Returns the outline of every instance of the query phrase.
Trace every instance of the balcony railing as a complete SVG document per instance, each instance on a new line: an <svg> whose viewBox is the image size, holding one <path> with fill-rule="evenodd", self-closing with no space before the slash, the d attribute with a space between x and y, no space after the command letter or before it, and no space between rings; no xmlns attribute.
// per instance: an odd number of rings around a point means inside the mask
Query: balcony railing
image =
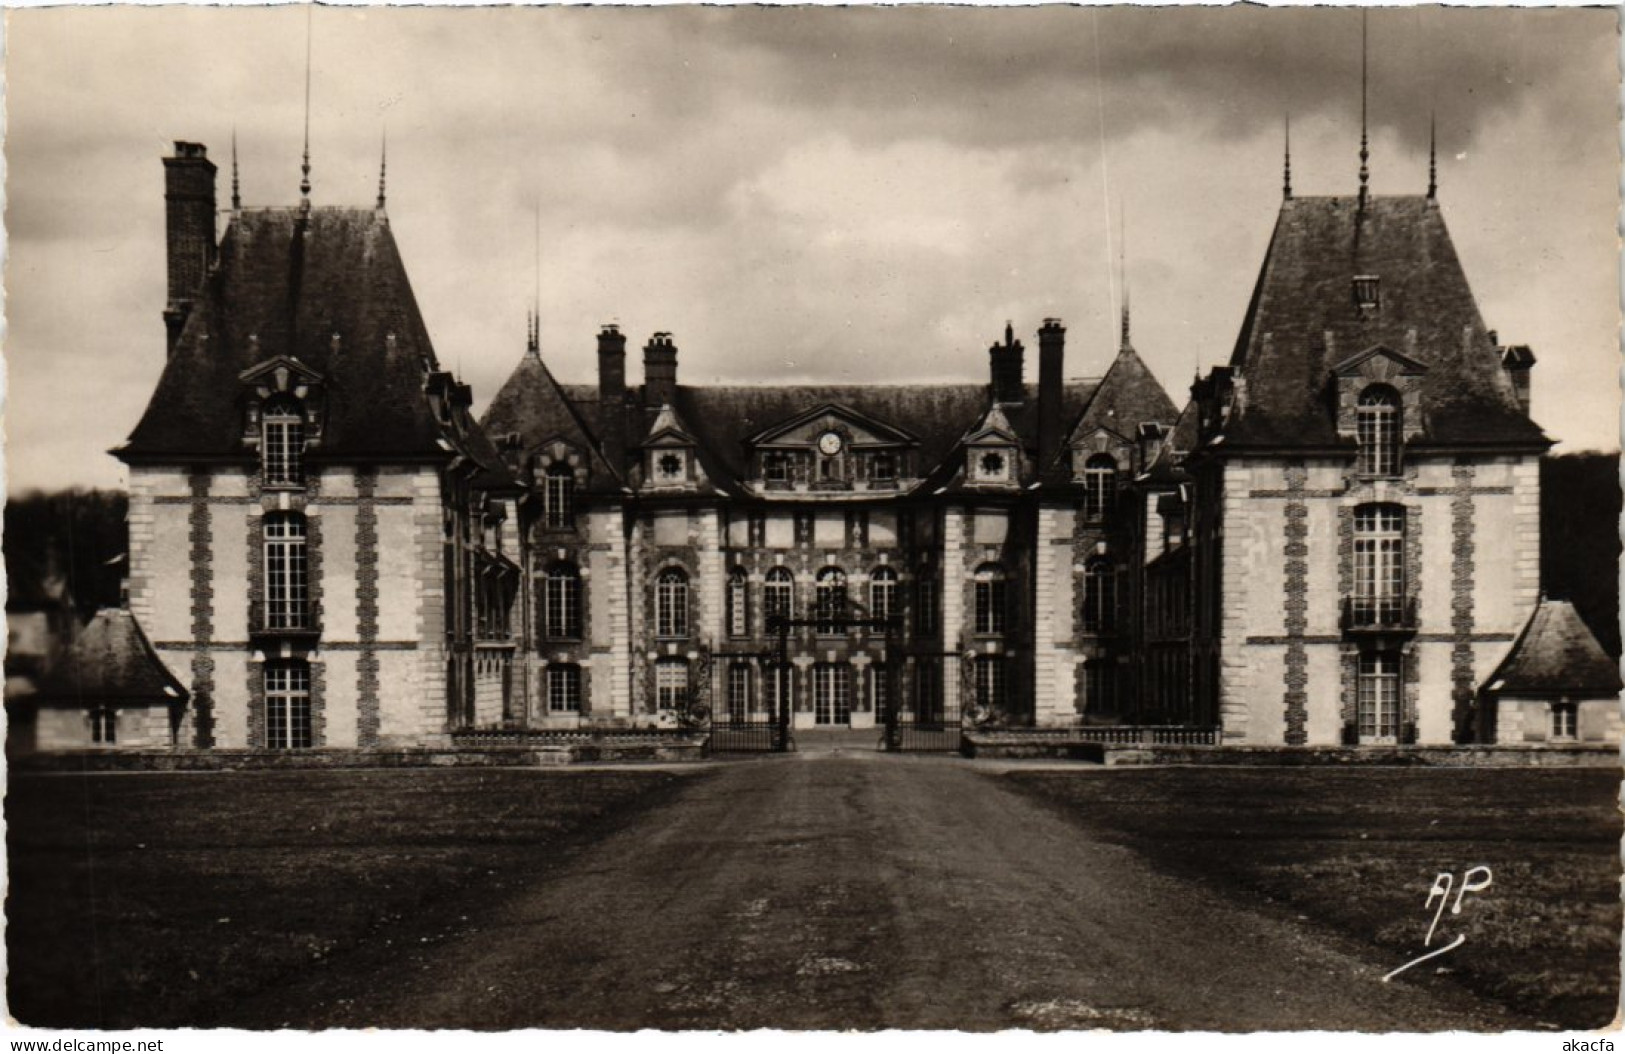
<svg viewBox="0 0 1625 1054"><path fill-rule="evenodd" d="M272 603L262 600L253 600L249 606L249 623L251 636L313 637L320 635L320 626L315 606L308 601L291 603L282 601Z"/></svg>
<svg viewBox="0 0 1625 1054"><path fill-rule="evenodd" d="M1418 623L1416 598L1391 598L1352 597L1344 599L1341 624L1345 632L1410 632L1416 630Z"/></svg>

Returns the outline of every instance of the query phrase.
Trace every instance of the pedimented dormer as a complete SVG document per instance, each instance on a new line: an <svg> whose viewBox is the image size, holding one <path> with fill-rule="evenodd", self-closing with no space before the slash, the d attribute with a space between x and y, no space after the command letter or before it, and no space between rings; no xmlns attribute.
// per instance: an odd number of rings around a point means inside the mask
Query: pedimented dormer
<svg viewBox="0 0 1625 1054"><path fill-rule="evenodd" d="M661 407L646 439L641 445L641 480L637 482L641 490L651 492L671 491L675 492L696 491L710 482L698 456L698 442L669 403Z"/></svg>
<svg viewBox="0 0 1625 1054"><path fill-rule="evenodd" d="M244 402L242 445L260 460L264 485L286 487L303 485L302 459L305 452L320 445L325 417L325 386L323 376L293 356L276 355L238 374ZM257 350L257 337L250 337L250 346Z"/></svg>
<svg viewBox="0 0 1625 1054"><path fill-rule="evenodd" d="M1332 381L1335 387L1336 427L1339 436L1358 439L1360 428L1360 407L1391 403L1398 420L1400 437L1407 441L1423 432L1421 396L1427 365L1414 358L1380 344L1364 349L1333 366Z"/></svg>
<svg viewBox="0 0 1625 1054"><path fill-rule="evenodd" d="M1021 448L1019 439L999 404L994 403L963 441L965 461L965 482L970 487L993 489L1016 489L1021 481Z"/></svg>
<svg viewBox="0 0 1625 1054"><path fill-rule="evenodd" d="M756 488L765 492L815 492L894 491L917 475L915 436L844 406L825 404L767 428L748 439L751 477Z"/></svg>

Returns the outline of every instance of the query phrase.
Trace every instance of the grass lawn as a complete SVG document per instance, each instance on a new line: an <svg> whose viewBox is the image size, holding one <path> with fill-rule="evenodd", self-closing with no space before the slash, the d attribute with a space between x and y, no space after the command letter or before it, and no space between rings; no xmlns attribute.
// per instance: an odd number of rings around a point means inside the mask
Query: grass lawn
<svg viewBox="0 0 1625 1054"><path fill-rule="evenodd" d="M1375 945L1397 966L1465 934L1466 944L1397 977L1394 983L1428 984L1446 970L1469 988L1529 1016L1531 1024L1593 1029L1613 1020L1618 1003L1621 934L1619 772L1606 770L1392 769L1371 767L1351 770L1199 768L1011 774L1001 778L1053 806L1097 837L1132 848L1167 870L1195 877L1236 895L1262 900ZM1492 887L1467 897L1459 916L1446 909L1431 947L1423 947L1434 910L1425 906L1437 873L1453 871L1456 883L1475 864L1492 869Z"/></svg>
<svg viewBox="0 0 1625 1054"><path fill-rule="evenodd" d="M51 1027L169 1027L207 1023L215 1010L283 976L317 963L420 912L455 910L459 898L471 906L547 866L556 856L668 797L683 776L660 772L410 770L55 776L12 775L5 805L10 876L7 916L9 1010L23 1024Z"/></svg>

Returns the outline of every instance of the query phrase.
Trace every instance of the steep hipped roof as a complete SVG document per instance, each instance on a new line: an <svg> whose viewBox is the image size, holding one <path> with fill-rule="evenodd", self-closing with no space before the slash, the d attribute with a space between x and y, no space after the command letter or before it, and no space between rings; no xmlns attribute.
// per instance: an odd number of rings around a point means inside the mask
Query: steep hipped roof
<svg viewBox="0 0 1625 1054"><path fill-rule="evenodd" d="M1131 441L1135 439L1138 426L1145 422L1154 422L1167 426L1174 424L1178 412L1168 395L1132 346L1125 343L1067 435L1069 443L1100 428L1106 428Z"/></svg>
<svg viewBox="0 0 1625 1054"><path fill-rule="evenodd" d="M554 439L560 439L582 450L591 462L588 489L596 491L620 489L619 477L606 461L590 428L538 354L527 352L493 399L480 422L486 434L496 439L517 432L524 448L528 451Z"/></svg>
<svg viewBox="0 0 1625 1054"><path fill-rule="evenodd" d="M378 209L314 208L305 219L297 208L268 208L235 212L220 244L218 260L180 336L145 412L119 456L127 460L241 455L243 372L277 355L290 356L323 377L325 408L321 447L311 457L447 457L435 441L441 434L424 394L425 374L439 367L386 217Z"/></svg>
<svg viewBox="0 0 1625 1054"><path fill-rule="evenodd" d="M143 705L184 701L189 694L163 664L133 616L128 611L103 608L79 634L66 654L41 684L35 700L63 705Z"/></svg>
<svg viewBox="0 0 1625 1054"><path fill-rule="evenodd" d="M1328 393L1332 366L1379 343L1427 364L1421 387L1423 443L1545 445L1548 440L1520 408L1483 321L1436 201L1422 196L1372 197L1362 209L1356 198L1293 198L1285 200L1230 362L1245 380L1245 393L1224 432L1228 446L1325 446L1339 443ZM1355 306L1352 283L1356 275L1377 276L1381 307L1363 318Z"/></svg>
<svg viewBox="0 0 1625 1054"><path fill-rule="evenodd" d="M1486 683L1489 690L1503 694L1563 695L1592 698L1618 694L1622 685L1617 665L1609 658L1570 602L1543 598L1509 653Z"/></svg>

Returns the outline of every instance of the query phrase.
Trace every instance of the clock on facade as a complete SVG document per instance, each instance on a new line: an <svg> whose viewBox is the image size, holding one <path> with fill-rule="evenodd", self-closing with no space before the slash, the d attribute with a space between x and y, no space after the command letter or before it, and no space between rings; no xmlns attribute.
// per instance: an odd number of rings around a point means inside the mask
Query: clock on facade
<svg viewBox="0 0 1625 1054"><path fill-rule="evenodd" d="M842 437L833 430L822 434L817 441L817 447L821 454L830 457L835 456L841 452L843 445Z"/></svg>

